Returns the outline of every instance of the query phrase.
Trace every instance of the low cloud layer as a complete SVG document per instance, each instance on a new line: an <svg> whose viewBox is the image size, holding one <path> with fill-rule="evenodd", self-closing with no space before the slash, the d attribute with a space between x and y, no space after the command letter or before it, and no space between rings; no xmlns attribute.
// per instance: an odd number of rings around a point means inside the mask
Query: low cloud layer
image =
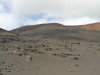
<svg viewBox="0 0 100 75"><path fill-rule="evenodd" d="M21 26L33 24L48 23L57 22L55 23L60 23L66 25L78 25L90 23L96 22L100 21L100 14L99 16L100 10L99 11L100 4L100 0L80 0L82 1L78 0L0 0L0 27L5 29L9 30L20 27Z"/></svg>

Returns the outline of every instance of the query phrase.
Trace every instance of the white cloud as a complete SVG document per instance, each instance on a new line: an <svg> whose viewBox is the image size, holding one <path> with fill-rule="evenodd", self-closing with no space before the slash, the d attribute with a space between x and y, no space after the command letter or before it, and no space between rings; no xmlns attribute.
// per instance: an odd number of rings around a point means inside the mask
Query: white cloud
<svg viewBox="0 0 100 75"><path fill-rule="evenodd" d="M3 13L1 14L0 15L0 27L4 28L5 29L10 30L16 27L19 27L17 25L17 21L12 17L13 16L7 13Z"/></svg>
<svg viewBox="0 0 100 75"><path fill-rule="evenodd" d="M80 0L82 1L78 0L1 0L0 3L0 27L5 29L10 30L20 26L21 25L26 25L33 24L31 25L35 24L46 23L54 22L59 23L66 25L78 25L90 23L100 21L100 14L99 16L100 10L99 11L100 5L100 0ZM40 14L42 13L46 15L42 15L44 16L39 18L38 19L34 20L31 18L28 17L31 16ZM56 18L57 19L48 20L49 17L53 18L52 17ZM6 6L7 8L4 7ZM8 10L10 11L7 11Z"/></svg>
<svg viewBox="0 0 100 75"><path fill-rule="evenodd" d="M5 10L3 7L3 5L0 5L0 12L4 12Z"/></svg>
<svg viewBox="0 0 100 75"><path fill-rule="evenodd" d="M63 24L69 26L73 26L86 24L90 23L99 22L95 19L93 19L86 17L82 17L84 18L71 19L56 19L49 21L45 18L43 19L39 19L35 21L32 19L27 19L24 23L23 21L23 25L30 25L35 24L48 23L58 23Z"/></svg>
<svg viewBox="0 0 100 75"><path fill-rule="evenodd" d="M99 22L95 19L92 19L87 17L83 17L81 18L73 19L63 20L62 24L67 25L81 25L90 23Z"/></svg>
<svg viewBox="0 0 100 75"><path fill-rule="evenodd" d="M100 17L99 13L100 13L99 9L100 5L100 0L80 0L82 1L78 0L13 0L13 7L14 11L17 15L17 13L20 15L30 15L38 13L49 13L53 15L53 16L62 17L68 18L77 17L86 16L95 18L96 17Z"/></svg>

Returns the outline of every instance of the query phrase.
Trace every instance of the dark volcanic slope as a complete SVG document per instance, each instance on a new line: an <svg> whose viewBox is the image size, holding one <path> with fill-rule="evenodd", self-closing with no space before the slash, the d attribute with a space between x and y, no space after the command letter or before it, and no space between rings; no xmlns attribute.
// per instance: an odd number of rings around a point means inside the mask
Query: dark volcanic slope
<svg viewBox="0 0 100 75"><path fill-rule="evenodd" d="M64 25L58 24L57 23L50 23L50 24L39 24L39 25L30 25L30 26L24 26L16 29L17 29L11 30L13 32L18 34L24 35L26 31L27 32L30 31L40 27L45 27L45 26L48 26L48 25L53 27L60 27ZM24 33L24 34L23 33Z"/></svg>
<svg viewBox="0 0 100 75"><path fill-rule="evenodd" d="M11 31L13 32L21 35L36 36L47 36L51 37L62 38L67 39L65 38L74 39L79 39L94 40L99 40L100 38L99 28L98 27L100 24L99 23L95 23L86 25L76 26L66 26L59 24L55 23L52 23L48 24L41 24L39 25L25 26ZM96 29L97 27L98 29Z"/></svg>
<svg viewBox="0 0 100 75"><path fill-rule="evenodd" d="M0 28L0 35L17 35L13 33Z"/></svg>

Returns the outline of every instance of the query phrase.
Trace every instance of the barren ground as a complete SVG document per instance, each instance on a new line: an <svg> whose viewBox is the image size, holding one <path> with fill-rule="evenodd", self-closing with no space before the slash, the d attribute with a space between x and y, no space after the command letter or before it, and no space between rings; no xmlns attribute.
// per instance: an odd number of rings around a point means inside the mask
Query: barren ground
<svg viewBox="0 0 100 75"><path fill-rule="evenodd" d="M38 37L19 36L0 36L0 75L100 75L100 42L93 42L81 40L67 39L59 39L47 37L38 36Z"/></svg>

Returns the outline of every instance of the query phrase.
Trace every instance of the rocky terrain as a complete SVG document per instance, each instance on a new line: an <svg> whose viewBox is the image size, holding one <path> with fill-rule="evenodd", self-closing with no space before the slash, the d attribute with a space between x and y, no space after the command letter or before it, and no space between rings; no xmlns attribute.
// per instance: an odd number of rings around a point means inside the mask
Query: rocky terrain
<svg viewBox="0 0 100 75"><path fill-rule="evenodd" d="M95 23L91 25L92 24L78 26L74 27L75 26L69 27L71 26L66 26L59 24L55 23L51 23L49 24L44 24L29 26L25 26L11 31L7 31L2 29L0 29L0 75L99 75L100 73L100 65L99 67L100 61L100 40L99 24ZM97 28L98 26L98 30Z"/></svg>
<svg viewBox="0 0 100 75"><path fill-rule="evenodd" d="M100 73L100 65L99 67L100 59L100 42L91 42L82 40L68 39L59 39L48 37L40 36L36 37L22 36L0 36L0 75L99 75Z"/></svg>

